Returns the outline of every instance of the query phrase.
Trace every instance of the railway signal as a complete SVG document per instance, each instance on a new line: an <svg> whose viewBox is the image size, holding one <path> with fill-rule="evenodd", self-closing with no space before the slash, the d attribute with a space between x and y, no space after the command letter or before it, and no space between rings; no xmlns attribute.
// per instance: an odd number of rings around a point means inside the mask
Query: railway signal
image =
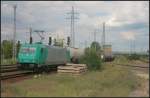
<svg viewBox="0 0 150 98"><path fill-rule="evenodd" d="M52 41L52 39L53 38L49 37L49 43L47 44L51 45Z"/></svg>
<svg viewBox="0 0 150 98"><path fill-rule="evenodd" d="M18 41L17 44L17 55L18 57L18 53L20 48L21 43L20 45L20 41Z"/></svg>
<svg viewBox="0 0 150 98"><path fill-rule="evenodd" d="M31 36L32 32L32 28L30 28L30 44L32 44L32 34Z"/></svg>
<svg viewBox="0 0 150 98"><path fill-rule="evenodd" d="M70 46L70 37L67 37L67 45Z"/></svg>

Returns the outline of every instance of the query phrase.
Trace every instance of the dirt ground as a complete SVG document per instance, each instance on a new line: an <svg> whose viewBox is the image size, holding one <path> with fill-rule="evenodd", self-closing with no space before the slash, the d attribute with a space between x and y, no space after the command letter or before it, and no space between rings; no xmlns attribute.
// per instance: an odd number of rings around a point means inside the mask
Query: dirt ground
<svg viewBox="0 0 150 98"><path fill-rule="evenodd" d="M135 91L131 92L132 93L128 96L131 97L149 97L149 68L145 69L140 68L136 70L132 70L134 74L138 76L141 82L139 86L137 87ZM139 65L139 61L138 64L135 65L142 66L149 66L149 64L141 63L141 61Z"/></svg>
<svg viewBox="0 0 150 98"><path fill-rule="evenodd" d="M140 83L136 89L132 92L130 93L129 97L149 97L149 69L140 68L138 69L139 68L132 70L134 74L138 76L140 81ZM1 90L1 97L5 96L6 98L6 96L9 97L15 96L16 95L12 92L11 91L8 87L8 89L6 88L5 91ZM5 81L1 81L1 86L4 86L5 88L5 86L10 84L16 82L15 78L14 80ZM149 66L149 64L147 63L142 63L137 61L137 63L134 63L135 65L140 66ZM19 81L17 80L18 82L23 80L27 78L21 78L20 77ZM30 77L26 77L28 78Z"/></svg>

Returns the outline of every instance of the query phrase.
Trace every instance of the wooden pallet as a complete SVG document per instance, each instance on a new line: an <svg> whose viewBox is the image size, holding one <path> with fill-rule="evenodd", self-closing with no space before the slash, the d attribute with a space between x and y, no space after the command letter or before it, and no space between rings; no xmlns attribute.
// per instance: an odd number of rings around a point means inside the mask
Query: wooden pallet
<svg viewBox="0 0 150 98"><path fill-rule="evenodd" d="M66 73L77 74L81 74L86 72L87 70L87 66L84 64L68 64L65 66L58 66L57 71L59 73Z"/></svg>

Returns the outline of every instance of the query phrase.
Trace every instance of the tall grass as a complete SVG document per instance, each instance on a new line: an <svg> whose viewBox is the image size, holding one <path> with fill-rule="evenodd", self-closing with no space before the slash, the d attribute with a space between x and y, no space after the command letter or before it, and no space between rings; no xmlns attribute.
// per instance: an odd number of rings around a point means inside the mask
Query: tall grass
<svg viewBox="0 0 150 98"><path fill-rule="evenodd" d="M80 96L87 97L94 97L98 96L105 97L111 97L128 96L131 91L137 86L136 77L130 72L128 68L120 67L116 66L112 66L108 64L105 64L102 66L103 70L99 71L89 71L85 74L78 76L74 76L67 74L60 74L42 75L42 76L38 78L34 78L17 83L12 85L14 95L18 96L22 96L31 97L37 96L41 97L54 96L61 97L59 96L66 97L82 97Z"/></svg>
<svg viewBox="0 0 150 98"><path fill-rule="evenodd" d="M9 59L1 59L1 65L14 64L18 63L17 62L17 60L11 58Z"/></svg>

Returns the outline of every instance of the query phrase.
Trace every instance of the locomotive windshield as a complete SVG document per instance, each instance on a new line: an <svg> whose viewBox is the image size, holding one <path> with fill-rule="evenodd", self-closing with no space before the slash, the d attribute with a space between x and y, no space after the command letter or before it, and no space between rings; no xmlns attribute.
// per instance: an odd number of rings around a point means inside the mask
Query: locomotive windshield
<svg viewBox="0 0 150 98"><path fill-rule="evenodd" d="M31 48L23 47L21 50L22 53L34 53L36 49L35 48Z"/></svg>

